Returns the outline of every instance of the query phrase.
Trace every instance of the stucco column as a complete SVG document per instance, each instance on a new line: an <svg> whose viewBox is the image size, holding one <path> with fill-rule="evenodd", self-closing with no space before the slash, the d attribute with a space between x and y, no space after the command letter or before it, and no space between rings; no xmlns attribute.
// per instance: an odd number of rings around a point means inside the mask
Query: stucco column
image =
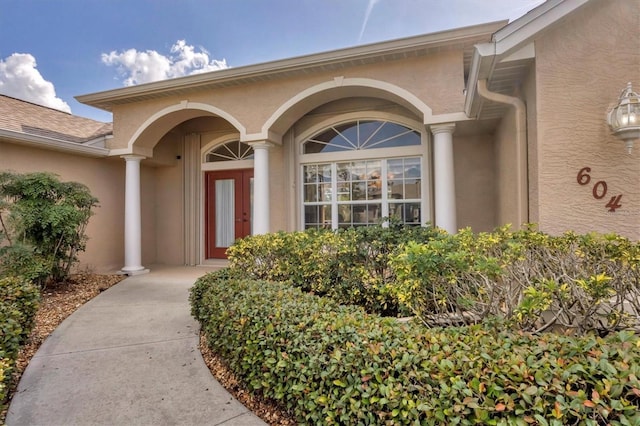
<svg viewBox="0 0 640 426"><path fill-rule="evenodd" d="M269 186L269 149L273 146L268 142L264 141L260 142L250 143L254 150L254 174L253 197L253 215L252 220L253 226L252 235L264 234L270 232L270 209Z"/></svg>
<svg viewBox="0 0 640 426"><path fill-rule="evenodd" d="M456 233L457 231L455 182L453 148L453 133L455 129L455 123L448 123L444 124L432 125L430 128L434 138L434 172L435 206L435 225L445 230L450 233Z"/></svg>
<svg viewBox="0 0 640 426"><path fill-rule="evenodd" d="M127 155L122 157L126 162L125 195L125 232L124 236L125 244L125 265L122 269L122 272L129 275L135 275L149 272L149 270L144 268L141 263L141 202L140 179L140 163L145 157L137 155Z"/></svg>

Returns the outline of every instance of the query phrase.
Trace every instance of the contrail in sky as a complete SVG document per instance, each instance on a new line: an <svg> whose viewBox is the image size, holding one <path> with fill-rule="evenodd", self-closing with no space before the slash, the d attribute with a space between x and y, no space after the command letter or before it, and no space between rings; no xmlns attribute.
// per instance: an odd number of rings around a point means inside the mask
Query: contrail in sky
<svg viewBox="0 0 640 426"><path fill-rule="evenodd" d="M380 0L369 0L365 15L361 29L358 40L358 43L360 43L367 25L371 13L373 8L375 5Z"/></svg>

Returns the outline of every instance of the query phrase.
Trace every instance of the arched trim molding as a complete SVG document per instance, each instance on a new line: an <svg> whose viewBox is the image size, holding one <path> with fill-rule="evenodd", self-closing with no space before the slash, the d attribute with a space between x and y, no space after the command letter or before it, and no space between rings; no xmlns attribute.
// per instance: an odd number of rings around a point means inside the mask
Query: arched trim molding
<svg viewBox="0 0 640 426"><path fill-rule="evenodd" d="M182 122L203 115L198 112L206 112L226 120L239 131L241 140L246 134L246 128L235 117L221 109L208 104L195 102L183 101L177 104L169 106L155 113L151 116L140 126L129 140L127 151L132 152L140 151L134 146L143 133L148 130L161 119L172 114L176 115L175 120L169 120L163 127L163 134L170 130L174 126ZM148 147L139 147L143 150L151 150L154 146Z"/></svg>
<svg viewBox="0 0 640 426"><path fill-rule="evenodd" d="M337 77L332 80L318 84L306 89L289 99L276 110L266 122L262 129L262 135L266 137L270 133L282 134L298 119L308 111L324 103L347 96L377 95L379 97L386 98L406 107L424 119L425 123L430 122L433 116L431 108L416 96L407 90L393 84L377 80L365 78L349 78ZM371 89L363 93L353 89Z"/></svg>
<svg viewBox="0 0 640 426"><path fill-rule="evenodd" d="M229 134L217 137L205 143L201 150L200 154L202 163L206 162L205 159L207 153L214 148L220 145L234 141L240 140L240 134L236 133L231 133L233 134Z"/></svg>

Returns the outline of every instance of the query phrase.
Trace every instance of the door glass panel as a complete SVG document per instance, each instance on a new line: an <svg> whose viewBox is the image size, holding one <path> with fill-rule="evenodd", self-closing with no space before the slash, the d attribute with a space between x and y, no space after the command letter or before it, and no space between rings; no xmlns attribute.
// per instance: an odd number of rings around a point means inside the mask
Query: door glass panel
<svg viewBox="0 0 640 426"><path fill-rule="evenodd" d="M220 179L215 181L215 203L216 207L215 216L215 247L228 247L232 245L235 239L235 179Z"/></svg>
<svg viewBox="0 0 640 426"><path fill-rule="evenodd" d="M252 177L251 176L249 184L250 188L249 187L250 207L249 217L250 223L250 235L253 235L253 216L254 204L253 200L254 188L254 178Z"/></svg>

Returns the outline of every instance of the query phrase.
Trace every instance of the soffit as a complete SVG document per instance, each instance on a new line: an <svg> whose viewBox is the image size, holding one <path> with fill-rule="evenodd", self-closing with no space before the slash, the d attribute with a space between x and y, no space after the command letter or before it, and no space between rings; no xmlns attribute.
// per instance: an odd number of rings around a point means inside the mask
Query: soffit
<svg viewBox="0 0 640 426"><path fill-rule="evenodd" d="M485 100L476 93L476 85L479 80L486 79L489 91L511 96L518 96L520 87L530 70L535 58L535 39L551 28L561 24L565 18L591 0L548 0L498 31L493 35L491 43L480 44L476 47L471 65L471 70L467 83L467 93L465 103L465 111L469 117L484 118L493 118L501 116L506 110L508 106Z"/></svg>
<svg viewBox="0 0 640 426"><path fill-rule="evenodd" d="M488 84L489 91L510 96L517 96L523 83L529 73L534 62L534 58L526 58L497 64L494 69ZM479 110L478 119L490 119L499 118L503 116L510 106L506 104L489 101L483 98L479 97Z"/></svg>
<svg viewBox="0 0 640 426"><path fill-rule="evenodd" d="M113 106L179 95L186 95L197 92L290 78L327 72L340 72L346 69L365 65L376 64L436 54L441 52L464 51L465 76L472 59L474 45L488 41L494 32L505 25L507 21L500 21L490 23L402 39L271 62L216 71L91 94L75 97L80 102L112 112Z"/></svg>

